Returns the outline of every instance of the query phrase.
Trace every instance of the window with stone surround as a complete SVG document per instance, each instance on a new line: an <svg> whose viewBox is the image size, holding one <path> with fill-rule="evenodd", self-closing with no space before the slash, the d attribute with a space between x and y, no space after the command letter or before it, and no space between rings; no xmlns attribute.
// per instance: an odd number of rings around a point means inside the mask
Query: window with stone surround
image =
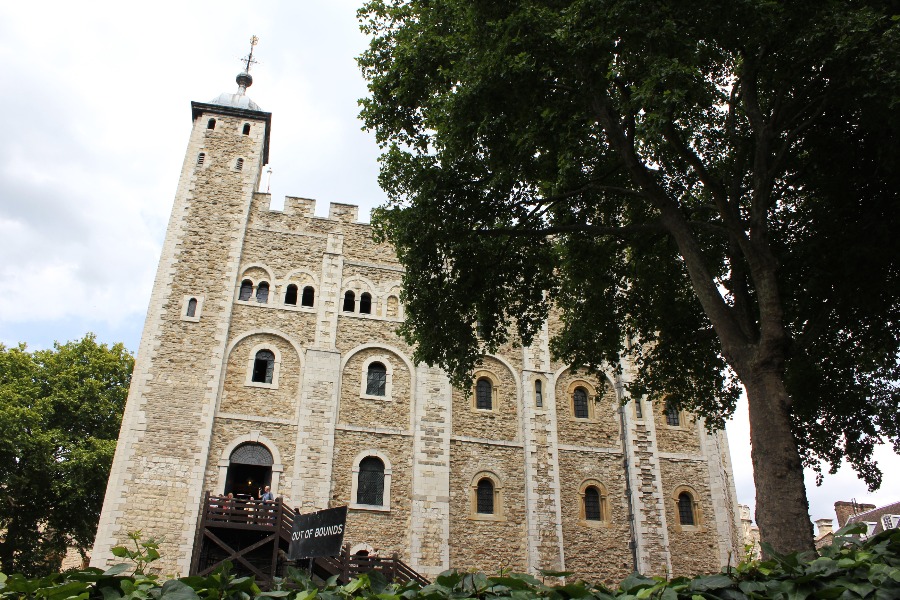
<svg viewBox="0 0 900 600"><path fill-rule="evenodd" d="M597 389L590 382L585 379L577 379L570 382L566 390L566 400L569 412L568 417L574 421L595 421L597 417L596 410Z"/></svg>
<svg viewBox="0 0 900 600"><path fill-rule="evenodd" d="M503 488L500 478L494 473L490 471L480 471L471 480L469 493L470 497L470 511L469 518L473 520L487 520L500 521L505 520L503 506Z"/></svg>
<svg viewBox="0 0 900 600"><path fill-rule="evenodd" d="M392 363L387 355L378 354L368 356L363 362L361 369L361 380L360 397L364 399L381 400L392 400L392 390L393 370Z"/></svg>
<svg viewBox="0 0 900 600"><path fill-rule="evenodd" d="M582 483L579 490L580 502L579 520L583 525L594 526L608 525L610 521L610 511L606 487L600 481L593 479L589 479Z"/></svg>
<svg viewBox="0 0 900 600"><path fill-rule="evenodd" d="M671 399L667 399L664 408L664 412L666 425L673 427L677 427L681 426L681 422L682 420L681 415L676 403Z"/></svg>
<svg viewBox="0 0 900 600"><path fill-rule="evenodd" d="M535 407L543 407L543 390L542 392L543 385L543 381L537 378L534 382L534 391Z"/></svg>
<svg viewBox="0 0 900 600"><path fill-rule="evenodd" d="M251 298L253 290L253 283L250 279L246 279L242 281L239 294L239 300L243 301L247 301Z"/></svg>
<svg viewBox="0 0 900 600"><path fill-rule="evenodd" d="M238 171L242 171L244 163L244 159L242 158L237 158L236 161L235 166L235 170Z"/></svg>
<svg viewBox="0 0 900 600"><path fill-rule="evenodd" d="M243 132L242 130L243 135L249 135L251 127L249 123L245 123L243 127Z"/></svg>
<svg viewBox="0 0 900 600"><path fill-rule="evenodd" d="M342 310L345 312L355 312L356 308L355 299L355 294L352 290L347 290L344 295Z"/></svg>
<svg viewBox="0 0 900 600"><path fill-rule="evenodd" d="M353 462L350 501L349 508L354 509L386 512L390 510L391 495L390 491L392 471L391 464L386 455L377 450L372 449L364 451L357 455Z"/></svg>
<svg viewBox="0 0 900 600"><path fill-rule="evenodd" d="M576 419L588 419L590 414L587 389L578 386L573 392L572 402L573 414Z"/></svg>
<svg viewBox="0 0 900 600"><path fill-rule="evenodd" d="M314 307L314 302L315 292L313 286L304 286L302 293L301 302L301 306L306 307Z"/></svg>
<svg viewBox="0 0 900 600"><path fill-rule="evenodd" d="M360 314L371 314L372 310L372 296L367 292L363 292L360 297Z"/></svg>
<svg viewBox="0 0 900 600"><path fill-rule="evenodd" d="M387 374L386 368L381 362L374 362L368 365L367 374L367 380L366 395L376 396L385 397L386 380Z"/></svg>
<svg viewBox="0 0 900 600"><path fill-rule="evenodd" d="M214 130L216 125L216 119L212 118L210 118L207 123L207 129L210 130Z"/></svg>
<svg viewBox="0 0 900 600"><path fill-rule="evenodd" d="M201 152L198 156L196 164L197 166L201 166L204 164L205 160L205 153Z"/></svg>
<svg viewBox="0 0 900 600"><path fill-rule="evenodd" d="M474 380L471 392L471 408L477 412L496 412L498 409L499 378L493 373L485 369L480 369L475 371L473 378Z"/></svg>
<svg viewBox="0 0 900 600"><path fill-rule="evenodd" d="M271 384L274 371L275 358L274 353L269 350L261 350L255 355L252 377L252 381L256 383L262 383Z"/></svg>
<svg viewBox="0 0 900 600"><path fill-rule="evenodd" d="M183 298L183 305L181 315L181 321L198 322L201 316L203 301L203 296L195 295L185 295Z"/></svg>
<svg viewBox="0 0 900 600"><path fill-rule="evenodd" d="M281 354L277 347L269 343L255 345L250 352L248 359L246 380L245 385L249 387L259 387L273 389L278 389L278 385L281 360Z"/></svg>
<svg viewBox="0 0 900 600"><path fill-rule="evenodd" d="M259 283L257 287L256 298L257 302L263 304L267 303L268 299L269 291L269 283L264 281Z"/></svg>
<svg viewBox="0 0 900 600"><path fill-rule="evenodd" d="M289 305L297 305L298 290L298 286L294 284L288 285L285 293L284 304Z"/></svg>
<svg viewBox="0 0 900 600"><path fill-rule="evenodd" d="M702 523L702 514L697 500L698 496L696 491L691 486L683 485L676 488L673 493L672 498L676 517L677 529L683 531L700 531Z"/></svg>

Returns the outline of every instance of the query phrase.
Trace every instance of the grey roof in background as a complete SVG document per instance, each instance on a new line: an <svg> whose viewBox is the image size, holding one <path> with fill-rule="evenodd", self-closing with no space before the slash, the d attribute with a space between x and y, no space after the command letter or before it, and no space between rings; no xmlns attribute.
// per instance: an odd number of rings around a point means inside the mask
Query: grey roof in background
<svg viewBox="0 0 900 600"><path fill-rule="evenodd" d="M900 501L895 503L850 516L847 523L866 522L878 522L873 532L873 535L880 533L884 530L881 517L886 514L896 515L900 514Z"/></svg>

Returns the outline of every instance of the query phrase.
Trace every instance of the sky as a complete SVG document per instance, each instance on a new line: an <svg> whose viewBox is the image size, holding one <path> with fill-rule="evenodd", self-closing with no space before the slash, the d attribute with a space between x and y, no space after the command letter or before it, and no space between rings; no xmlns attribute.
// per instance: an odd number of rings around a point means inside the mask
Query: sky
<svg viewBox="0 0 900 600"><path fill-rule="evenodd" d="M26 343L33 351L94 332L100 341L137 348L191 125L190 100L208 102L222 92L232 92L252 35L259 36L250 97L273 116L270 151L272 208L280 207L285 194L318 199L316 214L326 216L329 202L359 204L361 220L368 220L369 210L387 200L377 183L379 151L372 134L361 130L357 101L367 89L354 60L368 42L357 26L356 11L362 0L230 2L50 2L0 2L0 78L6 91L0 95L0 278L8 292L0 296L0 344ZM816 488L812 473L806 473L811 519L834 518L833 502L854 499L879 506L900 500L900 457L885 446L875 452L886 477L880 491L871 494L847 466ZM739 502L755 506L745 401L727 427Z"/></svg>

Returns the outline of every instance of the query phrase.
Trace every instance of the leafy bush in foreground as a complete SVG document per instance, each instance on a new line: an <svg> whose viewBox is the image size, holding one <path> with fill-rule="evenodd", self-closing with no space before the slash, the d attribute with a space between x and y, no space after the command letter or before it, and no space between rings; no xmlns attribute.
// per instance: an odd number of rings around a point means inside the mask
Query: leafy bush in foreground
<svg viewBox="0 0 900 600"><path fill-rule="evenodd" d="M321 588L314 585L304 572L290 569L288 578L280 582L273 591L262 592L251 578L234 576L228 569L203 577L190 577L161 581L155 575L127 574L132 565L117 565L104 572L96 569L58 574L38 579L27 579L20 575L0 576L0 599L40 598L50 600L144 600L248 600L254 598L283 598L287 600L464 600L470 598L482 600L529 600L537 598L552 600L804 600L808 599L837 600L863 599L894 600L900 598L900 530L890 530L862 543L851 537L863 531L859 525L837 531L834 545L821 550L821 556L777 555L766 561L743 563L718 574L666 580L633 574L616 591L580 582L549 585L530 575L508 574L493 577L480 573L444 572L429 586L388 584L378 573L363 576L345 585L338 585L332 580ZM147 557L139 548L137 559L130 554L125 556L145 567ZM545 573L545 578L554 578L559 573ZM143 550L155 549L151 541Z"/></svg>

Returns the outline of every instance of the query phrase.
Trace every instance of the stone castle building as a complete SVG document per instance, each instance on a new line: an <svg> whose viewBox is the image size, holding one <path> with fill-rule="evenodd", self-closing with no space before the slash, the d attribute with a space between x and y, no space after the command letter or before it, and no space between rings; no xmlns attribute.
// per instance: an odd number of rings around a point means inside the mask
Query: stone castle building
<svg viewBox="0 0 900 600"><path fill-rule="evenodd" d="M454 389L442 370L411 362L412 351L395 332L405 313L399 298L402 269L390 247L372 242L370 225L358 221L357 206L331 203L328 218L314 216L314 200L287 197L282 211L269 210L270 196L257 192L263 167L268 163L271 117L244 94L252 80L246 72L238 76L239 91L206 103L192 102L192 127L150 302L92 557L95 567L115 560L109 551L135 529L160 541L164 574L188 574L204 492L256 495L263 484L303 512L345 504L350 507L345 539L357 548L398 554L415 569L429 577L449 568L532 572L538 569L569 570L586 579L619 581L632 571L660 575L714 571L740 552L741 527L724 433L709 434L693 416L624 397L624 378L600 379L552 359L547 344L560 325L552 318L532 347L508 346L484 359L469 389Z"/></svg>

